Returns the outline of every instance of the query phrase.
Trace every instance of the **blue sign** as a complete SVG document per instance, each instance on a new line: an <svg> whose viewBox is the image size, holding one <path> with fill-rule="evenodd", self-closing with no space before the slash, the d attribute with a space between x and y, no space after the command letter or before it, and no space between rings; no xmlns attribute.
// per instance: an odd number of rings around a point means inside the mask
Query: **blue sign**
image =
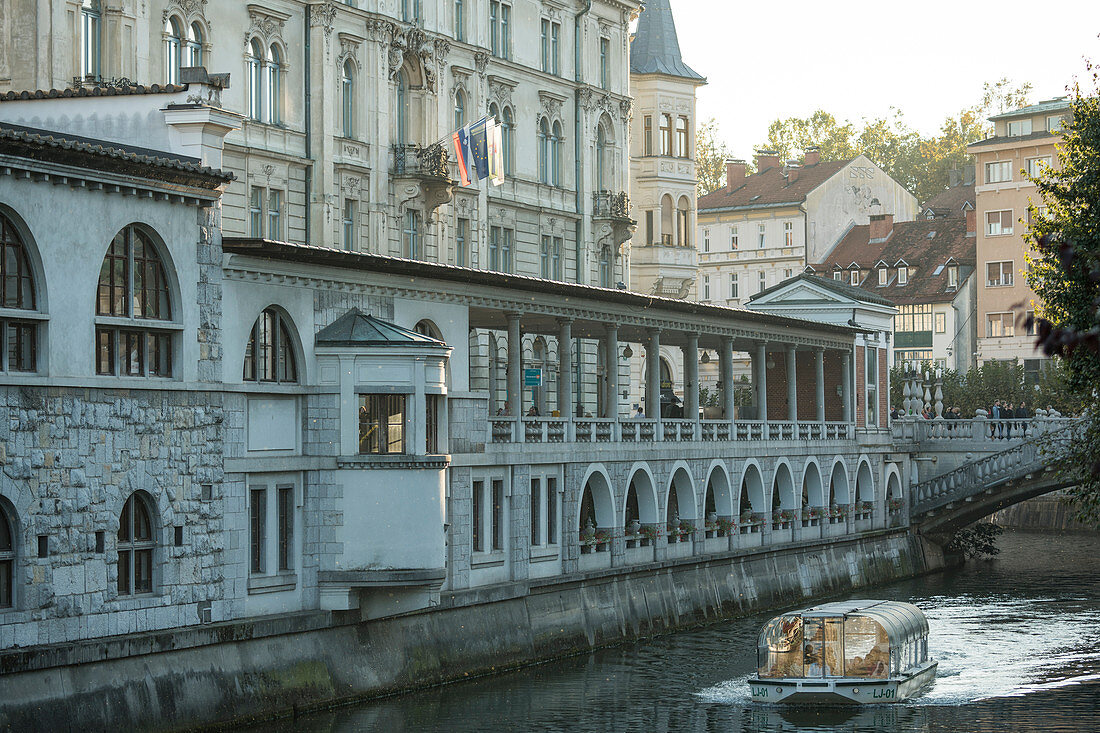
<svg viewBox="0 0 1100 733"><path fill-rule="evenodd" d="M541 387L543 383L542 370L533 368L524 368L524 387Z"/></svg>

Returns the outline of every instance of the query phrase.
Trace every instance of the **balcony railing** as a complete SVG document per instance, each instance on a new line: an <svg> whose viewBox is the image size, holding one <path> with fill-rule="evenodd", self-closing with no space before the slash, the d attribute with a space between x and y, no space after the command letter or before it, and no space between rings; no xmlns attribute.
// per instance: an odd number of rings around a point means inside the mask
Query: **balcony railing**
<svg viewBox="0 0 1100 733"><path fill-rule="evenodd" d="M552 418L534 417L493 417L491 421L491 441L497 444L521 442L532 443L631 443L746 442L766 440L784 442L834 440L852 440L855 427L851 423L834 422L812 422L728 420L632 419Z"/></svg>
<svg viewBox="0 0 1100 733"><path fill-rule="evenodd" d="M393 156L393 174L398 175L417 175L445 179L449 179L449 159L447 150L441 144L436 144L425 147L413 144L397 145L392 146Z"/></svg>
<svg viewBox="0 0 1100 733"><path fill-rule="evenodd" d="M630 206L629 198L625 192L599 191L593 193L594 204L593 209L593 216L599 218L620 218L625 219L629 218Z"/></svg>

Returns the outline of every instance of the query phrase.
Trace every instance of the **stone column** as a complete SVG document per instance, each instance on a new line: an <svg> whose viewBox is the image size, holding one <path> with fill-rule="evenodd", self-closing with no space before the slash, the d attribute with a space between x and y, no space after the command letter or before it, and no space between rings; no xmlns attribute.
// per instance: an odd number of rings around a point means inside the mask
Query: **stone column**
<svg viewBox="0 0 1100 733"><path fill-rule="evenodd" d="M824 380L824 361L823 363L824 350L819 348L815 350L815 380L816 420L820 423L825 423L825 403Z"/></svg>
<svg viewBox="0 0 1100 733"><path fill-rule="evenodd" d="M571 333L572 319L564 318L558 320L559 329L558 340L559 365L558 370L558 407L561 417L571 419L573 415L573 382L572 361L573 341Z"/></svg>
<svg viewBox="0 0 1100 733"><path fill-rule="evenodd" d="M646 416L650 419L660 420L660 329L649 329L648 334L648 340L646 346L647 383L646 398Z"/></svg>
<svg viewBox="0 0 1100 733"><path fill-rule="evenodd" d="M845 350L842 354L842 373L841 388L842 408L843 412L842 417L843 422L848 423L852 421L851 395L852 367L851 353Z"/></svg>
<svg viewBox="0 0 1100 733"><path fill-rule="evenodd" d="M735 389L733 377L733 339L729 337L722 337L719 352L720 379L722 384L722 389L724 414L726 421L733 421L735 417Z"/></svg>
<svg viewBox="0 0 1100 733"><path fill-rule="evenodd" d="M758 362L756 373L758 378L757 391L757 401L759 413L758 419L766 422L768 418L767 401L767 377L766 373L767 369L766 363L767 357L767 351L766 342L761 342L757 345L756 358L754 361Z"/></svg>
<svg viewBox="0 0 1100 733"><path fill-rule="evenodd" d="M687 345L683 347L683 355L685 379L685 394L684 417L694 422L699 419L699 338L697 333L687 333Z"/></svg>
<svg viewBox="0 0 1100 733"><path fill-rule="evenodd" d="M793 422L798 420L797 401L797 356L796 347L792 345L788 347L787 360L787 387L788 409L788 419Z"/></svg>
<svg viewBox="0 0 1100 733"><path fill-rule="evenodd" d="M620 399L619 392L619 346L617 325L608 325L606 330L605 343L606 392L604 400L605 414L600 417L618 419Z"/></svg>
<svg viewBox="0 0 1100 733"><path fill-rule="evenodd" d="M514 312L506 312L508 336L507 345L507 414L514 417L521 417L523 413L522 398L522 347L520 329L521 314ZM522 430L518 431L522 434Z"/></svg>

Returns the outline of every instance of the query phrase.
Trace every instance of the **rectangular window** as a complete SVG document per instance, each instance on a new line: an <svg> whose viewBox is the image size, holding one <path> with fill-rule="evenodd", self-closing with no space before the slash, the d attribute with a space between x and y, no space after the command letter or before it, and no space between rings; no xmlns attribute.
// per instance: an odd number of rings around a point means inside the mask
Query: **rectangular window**
<svg viewBox="0 0 1100 733"><path fill-rule="evenodd" d="M672 118L670 114L661 114L660 142L660 155L664 156L668 156L672 155L672 146L673 142L672 137Z"/></svg>
<svg viewBox="0 0 1100 733"><path fill-rule="evenodd" d="M115 371L114 352L115 354L115 331L108 329L96 328L97 352L97 374L106 375L113 375Z"/></svg>
<svg viewBox="0 0 1100 733"><path fill-rule="evenodd" d="M464 10L464 0L455 0L454 9L454 31L455 39L460 42L464 42L465 38L464 25L465 27Z"/></svg>
<svg viewBox="0 0 1100 733"><path fill-rule="evenodd" d="M884 267L877 268L878 280L878 286L885 286L888 281L888 269Z"/></svg>
<svg viewBox="0 0 1100 733"><path fill-rule="evenodd" d="M908 280L908 267L903 265L897 268L897 282L899 286L906 285Z"/></svg>
<svg viewBox="0 0 1100 733"><path fill-rule="evenodd" d="M767 286L766 284L767 282L766 272L762 270L759 274L758 292L761 292L765 290Z"/></svg>
<svg viewBox="0 0 1100 733"><path fill-rule="evenodd" d="M957 265L949 265L947 269L948 275L948 288L952 288L957 289L958 285L958 275L959 273Z"/></svg>
<svg viewBox="0 0 1100 733"><path fill-rule="evenodd" d="M1014 285L1014 261L987 262L987 287L1009 287Z"/></svg>
<svg viewBox="0 0 1100 733"><path fill-rule="evenodd" d="M998 211L991 211L986 213L986 232L987 236L992 236L1009 235L1013 234L1013 214L1011 210L1002 210Z"/></svg>
<svg viewBox="0 0 1100 733"><path fill-rule="evenodd" d="M1049 359L1023 359L1025 385L1034 387L1038 385L1043 372L1049 364Z"/></svg>
<svg viewBox="0 0 1100 733"><path fill-rule="evenodd" d="M254 238L263 238L263 189L253 187L250 192L249 208L250 236Z"/></svg>
<svg viewBox="0 0 1100 733"><path fill-rule="evenodd" d="M924 333L932 331L932 307L929 303L922 305L906 305L898 306L898 313L895 317L895 333L901 333L919 332Z"/></svg>
<svg viewBox="0 0 1100 733"><path fill-rule="evenodd" d="M5 330L6 334L6 360L5 368L9 371L34 372L37 368L36 347L37 326L33 323L8 322Z"/></svg>
<svg viewBox="0 0 1100 733"><path fill-rule="evenodd" d="M646 229L646 243L650 245L654 244L654 212L651 210L647 210L645 215Z"/></svg>
<svg viewBox="0 0 1100 733"><path fill-rule="evenodd" d="M492 479L492 505L491 509L492 517L492 549L495 551L504 550L503 545L504 537L503 533L504 527L504 482L500 479Z"/></svg>
<svg viewBox="0 0 1100 733"><path fill-rule="evenodd" d="M764 248L766 243L766 226L763 224L758 224L758 248Z"/></svg>
<svg viewBox="0 0 1100 733"><path fill-rule="evenodd" d="M502 227L490 227L489 240L488 247L489 269L493 271L500 271L500 248Z"/></svg>
<svg viewBox="0 0 1100 733"><path fill-rule="evenodd" d="M541 236L540 261L540 274L543 279L551 279L550 263L551 237L546 235Z"/></svg>
<svg viewBox="0 0 1100 733"><path fill-rule="evenodd" d="M1007 133L1009 137L1017 137L1032 134L1033 126L1031 118L1021 120L1009 121L1007 125Z"/></svg>
<svg viewBox="0 0 1100 733"><path fill-rule="evenodd" d="M82 29L81 38L82 42L81 67L81 75L84 80L98 80L100 76L100 16L98 3L85 3L81 11Z"/></svg>
<svg viewBox="0 0 1100 733"><path fill-rule="evenodd" d="M730 232L730 250L738 250L739 240L738 229L737 225L732 225Z"/></svg>
<svg viewBox="0 0 1100 733"><path fill-rule="evenodd" d="M843 271L838 270L833 272L833 279L836 281L843 281L844 277Z"/></svg>
<svg viewBox="0 0 1100 733"><path fill-rule="evenodd" d="M551 275L554 280L563 280L562 261L563 237L554 237L552 242L551 261Z"/></svg>
<svg viewBox="0 0 1100 733"><path fill-rule="evenodd" d="M360 396L359 419L359 454L405 454L405 421L406 395L378 394L364 394Z"/></svg>
<svg viewBox="0 0 1100 733"><path fill-rule="evenodd" d="M121 364L121 374L127 376L141 376L144 371L144 336L143 332L121 331L119 335Z"/></svg>
<svg viewBox="0 0 1100 733"><path fill-rule="evenodd" d="M546 484L545 498L546 502L546 543L554 545L558 544L557 531L557 481L556 477L546 477Z"/></svg>
<svg viewBox="0 0 1100 733"><path fill-rule="evenodd" d="M1041 176L1043 171L1051 166L1052 156L1043 156L1039 157L1026 159L1026 167L1027 175L1032 178L1037 178Z"/></svg>
<svg viewBox="0 0 1100 733"><path fill-rule="evenodd" d="M265 569L265 541L266 507L266 488L255 488L250 491L250 572L256 574L263 573Z"/></svg>
<svg viewBox="0 0 1100 733"><path fill-rule="evenodd" d="M1046 123L1047 131L1053 133L1061 131L1064 124L1064 117L1060 115L1055 115L1053 116L1047 116Z"/></svg>
<svg viewBox="0 0 1100 733"><path fill-rule="evenodd" d="M464 218L458 218L456 228L455 259L455 264L461 266L465 267L469 266L468 249L469 225L469 220Z"/></svg>
<svg viewBox="0 0 1100 733"><path fill-rule="evenodd" d="M684 158L690 158L690 152L689 124L687 116L680 116L678 120L677 129L677 152L679 157Z"/></svg>
<svg viewBox="0 0 1100 733"><path fill-rule="evenodd" d="M442 398L441 395L429 394L425 396L426 404L426 430L425 451L427 455L435 455L439 453L439 430L440 408Z"/></svg>
<svg viewBox="0 0 1100 733"><path fill-rule="evenodd" d="M354 251L356 248L356 243L357 201L350 199L346 199L344 203L342 223L342 240L343 248L348 251Z"/></svg>
<svg viewBox="0 0 1100 733"><path fill-rule="evenodd" d="M501 271L508 273L513 272L513 261L512 257L515 231L511 229L504 229L501 241Z"/></svg>
<svg viewBox="0 0 1100 733"><path fill-rule="evenodd" d="M1025 311L1025 332L1027 336L1036 336L1036 331L1035 315L1034 311L1029 309Z"/></svg>
<svg viewBox="0 0 1100 733"><path fill-rule="evenodd" d="M649 156L653 155L653 142L652 138L653 134L653 127L652 116L646 115L644 118L643 128L644 126L643 143L644 148L643 152L645 156Z"/></svg>
<svg viewBox="0 0 1100 733"><path fill-rule="evenodd" d="M1012 165L1010 161L998 161L985 164L986 182L988 184L1004 182L1008 182L1012 180Z"/></svg>
<svg viewBox="0 0 1100 733"><path fill-rule="evenodd" d="M544 72L549 72L551 67L550 36L550 28L551 22L547 19L542 19L541 24L540 44L541 52L541 70Z"/></svg>
<svg viewBox="0 0 1100 733"><path fill-rule="evenodd" d="M789 279L793 276L793 270L791 269L785 269L784 272L784 280Z"/></svg>
<svg viewBox="0 0 1100 733"><path fill-rule="evenodd" d="M735 299L739 298L739 292L738 273L731 273L729 277L729 299Z"/></svg>
<svg viewBox="0 0 1100 733"><path fill-rule="evenodd" d="M610 43L609 38L601 37L599 42L600 54L600 84L601 88L607 90L610 86Z"/></svg>
<svg viewBox="0 0 1100 733"><path fill-rule="evenodd" d="M850 271L850 284L853 286L858 287L860 283L860 270L856 269Z"/></svg>
<svg viewBox="0 0 1100 733"><path fill-rule="evenodd" d="M483 528L484 500L485 485L483 481L473 481L472 488L472 547L474 552L485 552L484 541L485 537Z"/></svg>
<svg viewBox="0 0 1100 733"><path fill-rule="evenodd" d="M987 337L993 338L1006 337L1014 337L1014 312L1005 312L1003 313L991 313L987 314Z"/></svg>
<svg viewBox="0 0 1100 733"><path fill-rule="evenodd" d="M283 238L281 223L282 199L282 192L278 190L270 190L268 196L268 206L267 215L268 219L267 238L278 241Z"/></svg>
<svg viewBox="0 0 1100 733"><path fill-rule="evenodd" d="M710 301L710 275L704 275L702 279L702 301Z"/></svg>
<svg viewBox="0 0 1100 733"><path fill-rule="evenodd" d="M946 313L940 312L935 314L935 332L941 334L946 332Z"/></svg>
<svg viewBox="0 0 1100 733"><path fill-rule="evenodd" d="M561 24L554 22L551 26L551 67L550 72L555 75L560 75L561 69L560 59L561 57L560 48Z"/></svg>
<svg viewBox="0 0 1100 733"><path fill-rule="evenodd" d="M868 427L878 427L878 402L877 398L878 366L878 348L865 347L866 365L865 371L866 379L867 419L866 423Z"/></svg>
<svg viewBox="0 0 1100 733"><path fill-rule="evenodd" d="M531 528L531 546L538 546L543 544L541 533L541 520L542 502L541 479L537 477L531 479L530 486L530 498L531 516L530 520Z"/></svg>
<svg viewBox="0 0 1100 733"><path fill-rule="evenodd" d="M703 252L710 252L710 233L709 229L704 229L703 234Z"/></svg>
<svg viewBox="0 0 1100 733"><path fill-rule="evenodd" d="M510 4L496 0L490 0L489 6L490 10L490 46L492 55L497 57L506 59L510 57L509 49L510 43L511 8Z"/></svg>
<svg viewBox="0 0 1100 733"><path fill-rule="evenodd" d="M793 223L789 222L785 222L784 225L785 247L789 247L793 246Z"/></svg>
<svg viewBox="0 0 1100 733"><path fill-rule="evenodd" d="M404 235L406 256L411 259L421 259L423 255L419 235L420 219L420 212L412 209L406 210Z"/></svg>
<svg viewBox="0 0 1100 733"><path fill-rule="evenodd" d="M278 571L283 572L293 569L294 500L294 491L293 486L278 486L277 490L278 512Z"/></svg>

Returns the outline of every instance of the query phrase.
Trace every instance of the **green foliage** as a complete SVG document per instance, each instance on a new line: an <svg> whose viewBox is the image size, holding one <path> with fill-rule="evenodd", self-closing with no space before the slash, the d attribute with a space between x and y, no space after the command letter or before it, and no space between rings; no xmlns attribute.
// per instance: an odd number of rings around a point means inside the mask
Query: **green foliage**
<svg viewBox="0 0 1100 733"><path fill-rule="evenodd" d="M1065 415L1080 414L1084 405L1080 394L1069 386L1069 370L1062 359L1052 359L1041 374L1037 384L1028 384L1023 366L1013 362L987 362L964 373L946 369L943 376L943 408L959 406L964 418L973 417L977 408L990 409L995 400L1008 401L1018 406L1022 400L1033 413L1036 408L1054 408ZM904 368L896 365L891 371L891 405L901 408L903 403ZM935 368L930 362L920 366L920 372L931 372ZM930 388L931 401L934 405L934 392Z"/></svg>
<svg viewBox="0 0 1100 733"><path fill-rule="evenodd" d="M946 546L945 551L951 554L963 554L965 558L994 557L1001 551L996 546L996 540L1004 531L1001 526L991 523L977 523L956 532L950 543Z"/></svg>
<svg viewBox="0 0 1100 733"><path fill-rule="evenodd" d="M733 156L730 150L720 139L717 120L712 118L698 126L696 133L695 158L697 179L698 180L697 193L701 196L726 186L726 174L725 161ZM748 174L754 172L751 165L748 165Z"/></svg>

